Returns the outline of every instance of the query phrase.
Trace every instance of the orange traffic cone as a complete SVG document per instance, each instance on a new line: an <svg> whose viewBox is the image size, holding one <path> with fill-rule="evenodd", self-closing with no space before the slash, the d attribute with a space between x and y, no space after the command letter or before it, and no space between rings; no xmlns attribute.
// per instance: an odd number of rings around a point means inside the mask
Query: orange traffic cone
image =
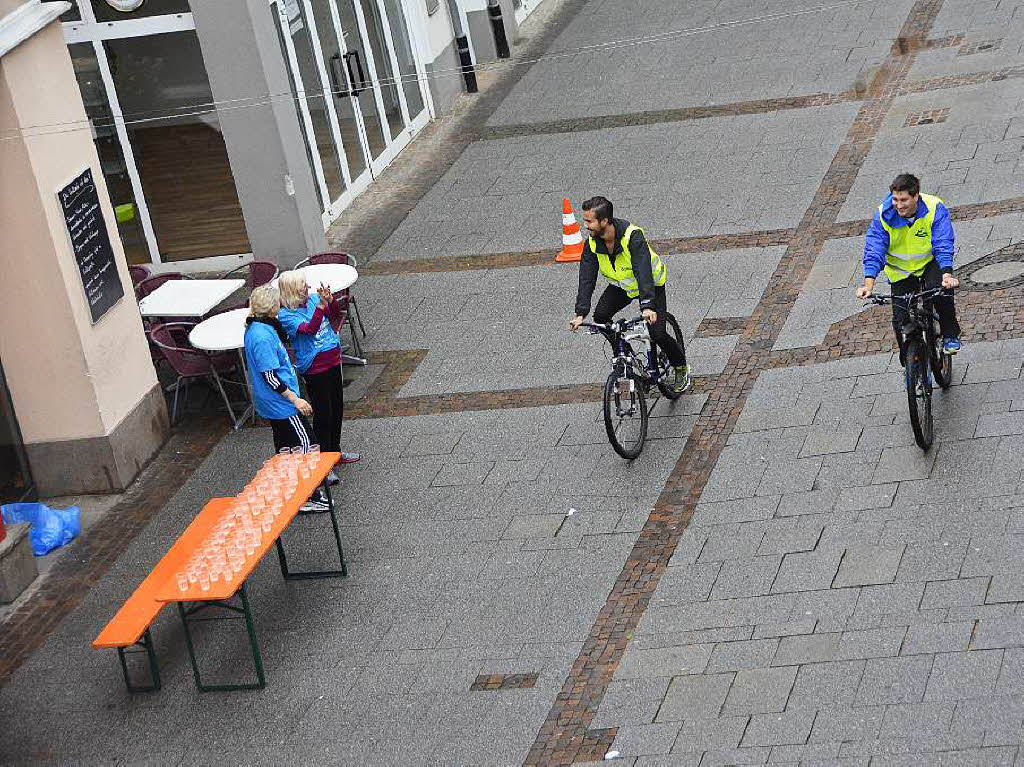
<svg viewBox="0 0 1024 767"><path fill-rule="evenodd" d="M561 251L556 258L556 262L579 262L584 248L582 236L569 199L563 198L563 242Z"/></svg>

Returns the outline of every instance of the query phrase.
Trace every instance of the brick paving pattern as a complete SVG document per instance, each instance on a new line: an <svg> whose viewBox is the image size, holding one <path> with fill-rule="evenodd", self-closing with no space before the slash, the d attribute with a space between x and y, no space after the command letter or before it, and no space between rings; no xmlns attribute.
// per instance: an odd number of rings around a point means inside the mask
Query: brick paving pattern
<svg viewBox="0 0 1024 767"><path fill-rule="evenodd" d="M517 689L529 689L535 686L539 676L537 672L532 673L479 675L473 682L470 688L471 691L487 691Z"/></svg>
<svg viewBox="0 0 1024 767"><path fill-rule="evenodd" d="M924 110L919 112L912 112L908 114L904 124L905 127L912 127L945 122L949 115L950 109L949 107Z"/></svg>
<svg viewBox="0 0 1024 767"><path fill-rule="evenodd" d="M607 744L600 742L595 750L581 753L582 743L631 637L642 617L719 458L770 349L812 265L814 256L836 218L896 95L896 90L913 63L913 54L899 51L913 46L895 45L869 88L871 97L860 109L800 225L746 331L711 395L687 442L687 448L670 477L661 498L643 530L576 663L545 722L527 760L527 764L571 763L599 757ZM934 0L916 1L897 39L927 39L930 24L942 3Z"/></svg>

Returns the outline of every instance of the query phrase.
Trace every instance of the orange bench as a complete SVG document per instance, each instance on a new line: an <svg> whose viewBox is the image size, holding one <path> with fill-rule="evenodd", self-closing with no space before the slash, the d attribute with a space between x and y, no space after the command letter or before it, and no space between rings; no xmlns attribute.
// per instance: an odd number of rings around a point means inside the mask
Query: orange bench
<svg viewBox="0 0 1024 767"><path fill-rule="evenodd" d="M159 691L161 683L156 655L149 627L166 604L154 597L180 567L180 556L172 556L169 551L155 567L103 629L93 642L95 649L108 648L117 649L127 689L131 692ZM125 654L144 651L147 655L150 668L151 681L150 685L132 685ZM207 504L224 510L234 498L214 498ZM143 649L134 651L130 649L137 646Z"/></svg>

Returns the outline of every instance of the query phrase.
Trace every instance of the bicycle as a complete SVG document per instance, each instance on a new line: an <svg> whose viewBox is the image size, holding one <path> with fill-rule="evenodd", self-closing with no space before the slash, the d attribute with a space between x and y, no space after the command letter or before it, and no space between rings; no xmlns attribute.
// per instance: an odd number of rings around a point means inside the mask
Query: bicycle
<svg viewBox="0 0 1024 767"><path fill-rule="evenodd" d="M647 407L647 397L655 388L669 400L676 400L682 393L675 391L671 381L673 369L667 355L651 338L646 320L642 315L628 320L622 319L608 323L580 323L592 334L602 334L612 347L612 370L605 382L603 393L603 415L608 438L614 450L624 458L632 460L640 455L646 440L649 415L657 400ZM683 338L677 321L671 313L666 312L666 329L683 349ZM634 349L632 342L638 342L647 348Z"/></svg>
<svg viewBox="0 0 1024 767"><path fill-rule="evenodd" d="M907 303L908 318L901 329L904 340L906 378L906 386L911 423L916 442L925 452L932 446L934 439L934 428L931 403L933 384L928 372L929 366L936 382L945 391L952 383L952 355L943 353L943 338L939 325L939 318L932 305L932 299L944 292L944 288L938 287L901 296L874 295L869 299L880 306L897 300Z"/></svg>

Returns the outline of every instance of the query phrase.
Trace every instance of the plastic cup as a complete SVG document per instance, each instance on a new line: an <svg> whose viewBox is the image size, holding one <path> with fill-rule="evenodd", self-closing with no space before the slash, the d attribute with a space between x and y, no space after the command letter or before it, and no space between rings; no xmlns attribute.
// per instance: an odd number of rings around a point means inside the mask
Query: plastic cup
<svg viewBox="0 0 1024 767"><path fill-rule="evenodd" d="M206 570L200 572L199 577L199 582L201 590L205 592L210 590L210 577Z"/></svg>
<svg viewBox="0 0 1024 767"><path fill-rule="evenodd" d="M187 592L189 585L189 578L187 574L182 572L178 572L176 576L178 587L181 592Z"/></svg>

